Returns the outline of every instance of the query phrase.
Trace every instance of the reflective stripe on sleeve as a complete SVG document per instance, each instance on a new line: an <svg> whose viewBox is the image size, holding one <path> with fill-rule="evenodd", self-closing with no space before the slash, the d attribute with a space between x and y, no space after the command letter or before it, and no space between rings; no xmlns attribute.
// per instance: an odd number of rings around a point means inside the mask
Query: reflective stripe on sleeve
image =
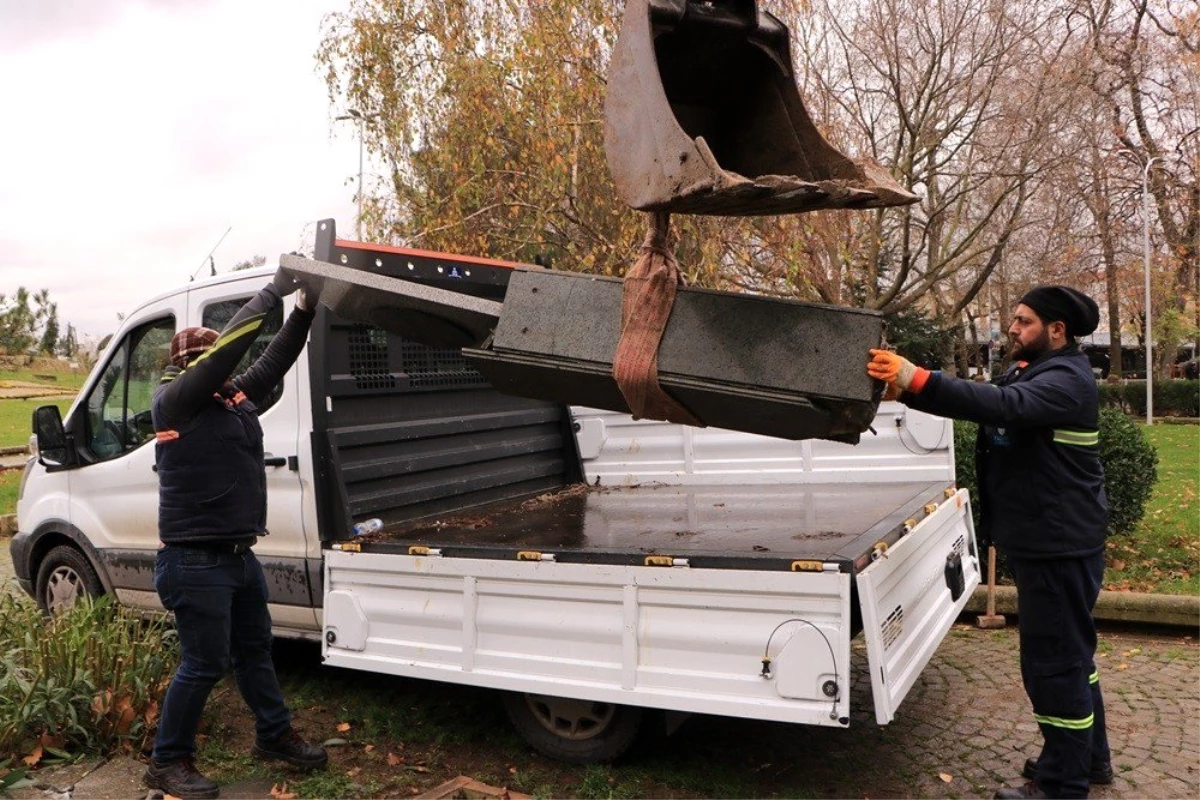
<svg viewBox="0 0 1200 800"><path fill-rule="evenodd" d="M1098 446L1099 436L1098 431L1078 431L1062 429L1054 429L1053 434L1053 441L1057 443L1078 446Z"/></svg>
<svg viewBox="0 0 1200 800"><path fill-rule="evenodd" d="M211 356L214 352L248 334L255 334L261 326L266 316L265 314L258 314L250 317L241 323L234 329L222 333L212 346L193 361L189 366L192 366Z"/></svg>

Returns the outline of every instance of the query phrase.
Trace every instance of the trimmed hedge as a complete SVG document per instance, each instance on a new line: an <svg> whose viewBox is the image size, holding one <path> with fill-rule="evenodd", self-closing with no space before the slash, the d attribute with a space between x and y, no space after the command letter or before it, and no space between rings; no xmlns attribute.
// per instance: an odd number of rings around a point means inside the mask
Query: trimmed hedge
<svg viewBox="0 0 1200 800"><path fill-rule="evenodd" d="M1099 449L1105 472L1105 488L1109 505L1108 535L1117 536L1130 533L1144 515L1146 502L1157 479L1158 454L1146 439L1137 424L1125 414L1113 408L1102 408L1100 414ZM973 499L972 508L977 529L979 524L975 460L976 423L954 421L956 485L969 490Z"/></svg>
<svg viewBox="0 0 1200 800"><path fill-rule="evenodd" d="M1153 385L1154 408L1156 414L1166 416L1200 417L1200 380L1172 379L1168 380L1156 380ZM1136 416L1145 416L1145 405L1146 385L1144 380L1133 380L1124 382L1099 384L1101 406L1114 408Z"/></svg>

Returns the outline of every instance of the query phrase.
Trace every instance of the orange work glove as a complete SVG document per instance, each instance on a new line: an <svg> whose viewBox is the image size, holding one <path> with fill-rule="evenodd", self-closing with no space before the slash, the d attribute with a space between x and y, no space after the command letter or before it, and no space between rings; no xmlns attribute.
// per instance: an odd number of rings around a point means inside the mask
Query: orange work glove
<svg viewBox="0 0 1200 800"><path fill-rule="evenodd" d="M896 353L879 349L870 349L872 359L867 365L867 372L870 377L893 384L901 391L921 392L931 372L919 367Z"/></svg>

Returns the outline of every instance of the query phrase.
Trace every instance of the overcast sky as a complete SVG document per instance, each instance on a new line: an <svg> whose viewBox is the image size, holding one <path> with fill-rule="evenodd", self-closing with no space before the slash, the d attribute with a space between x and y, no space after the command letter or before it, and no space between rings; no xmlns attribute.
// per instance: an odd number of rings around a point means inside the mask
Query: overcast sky
<svg viewBox="0 0 1200 800"><path fill-rule="evenodd" d="M312 240L311 223L326 216L336 218L341 234L352 233L358 158L357 130L348 122L331 122L343 110L331 108L314 59L324 14L347 8L347 0L0 0L0 294L10 295L19 287L49 290L62 324L73 323L81 333L98 337L115 329L118 315L152 296L184 283L202 264L227 228L233 227L213 255L218 273L258 254L273 259Z"/></svg>

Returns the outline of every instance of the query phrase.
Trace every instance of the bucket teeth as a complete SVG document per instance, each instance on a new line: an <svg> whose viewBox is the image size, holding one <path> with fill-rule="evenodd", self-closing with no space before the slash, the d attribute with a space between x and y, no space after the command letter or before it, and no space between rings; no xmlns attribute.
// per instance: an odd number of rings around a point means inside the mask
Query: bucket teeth
<svg viewBox="0 0 1200 800"><path fill-rule="evenodd" d="M620 34L612 56L605 107L605 149L617 192L628 205L643 211L740 216L793 213L829 208L871 208L908 204L918 200L872 159L851 159L829 144L811 120L799 94L792 71L788 29L774 16L758 9L755 0L628 0Z"/></svg>

